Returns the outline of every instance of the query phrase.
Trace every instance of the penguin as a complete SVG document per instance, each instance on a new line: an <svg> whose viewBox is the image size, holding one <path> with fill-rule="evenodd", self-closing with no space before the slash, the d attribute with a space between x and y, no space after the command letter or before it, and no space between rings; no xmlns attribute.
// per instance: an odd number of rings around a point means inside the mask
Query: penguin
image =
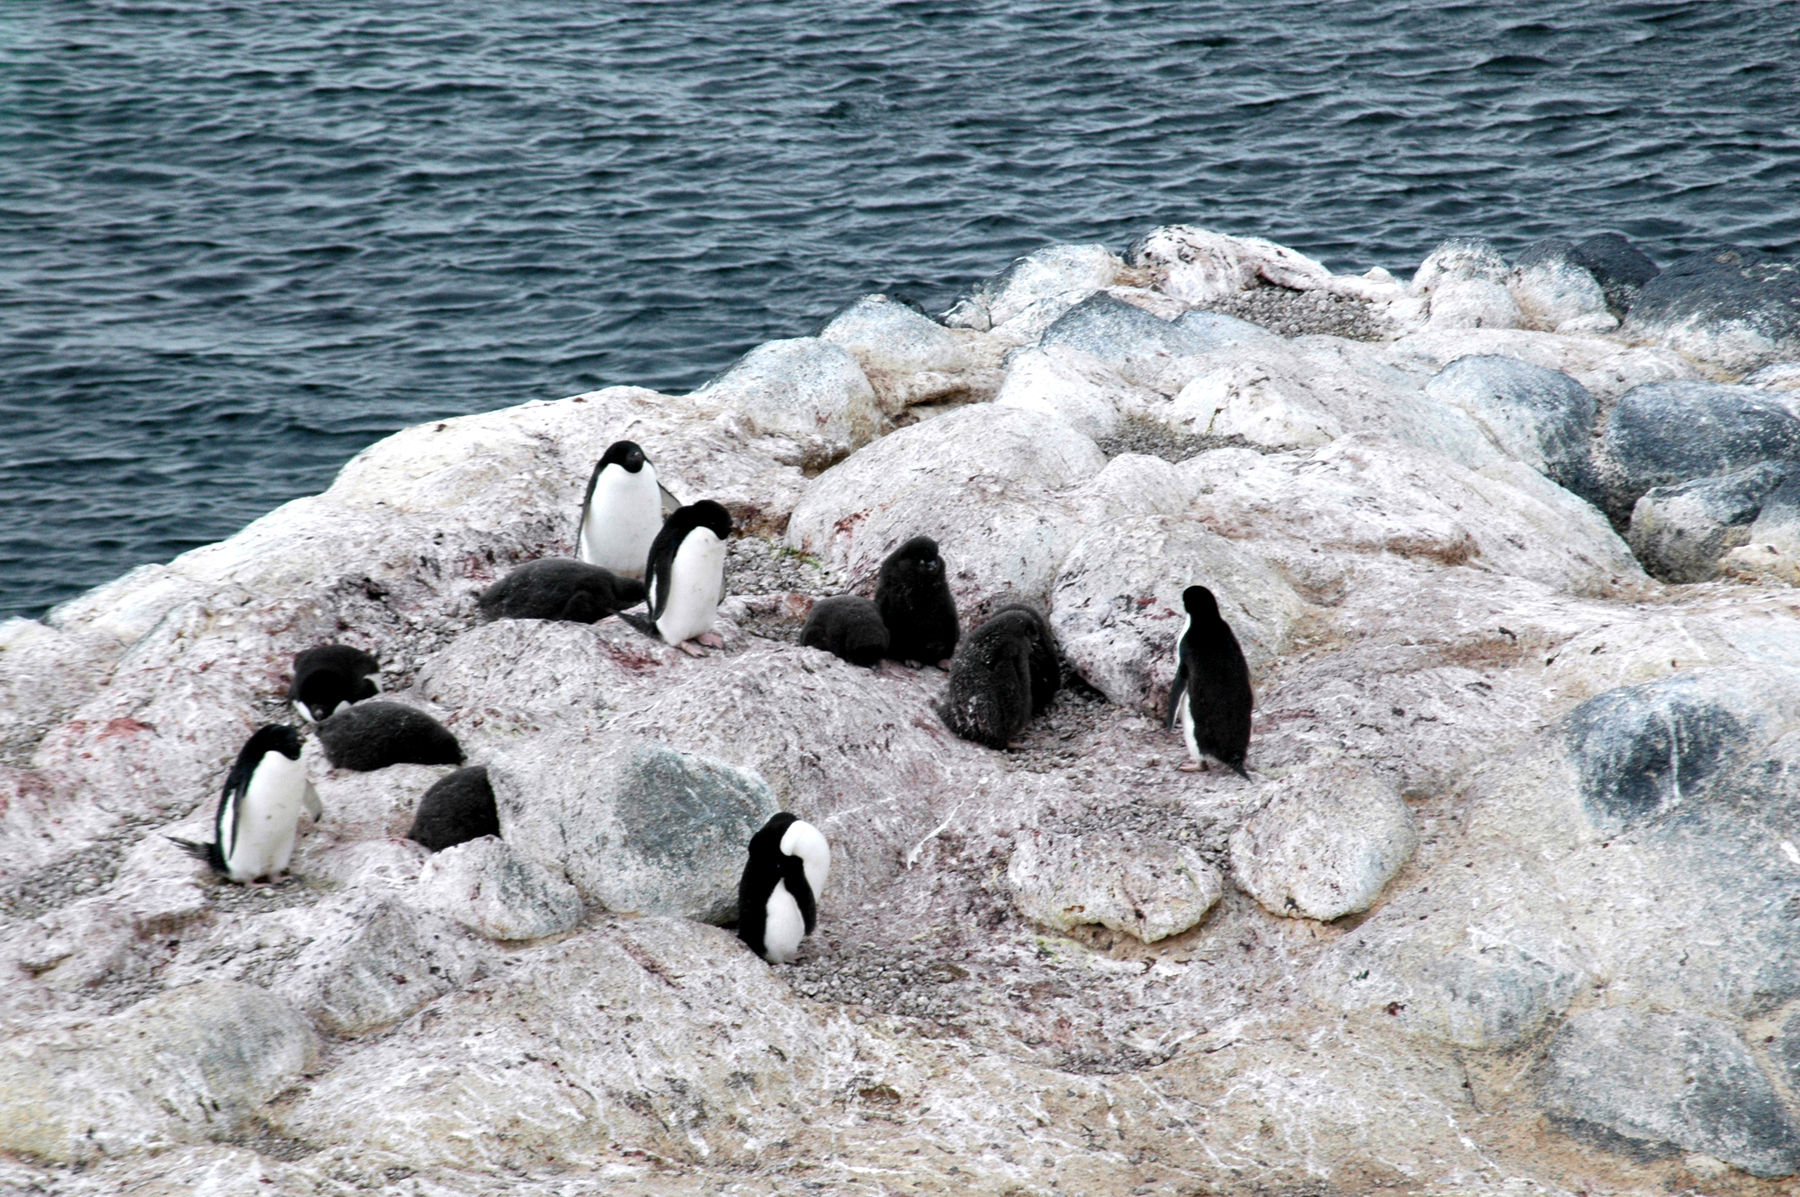
<svg viewBox="0 0 1800 1197"><path fill-rule="evenodd" d="M738 934L745 944L771 964L791 963L803 938L815 931L818 902L829 876L830 852L826 839L816 828L785 811L772 817L749 841L747 861L740 880Z"/></svg>
<svg viewBox="0 0 1800 1197"><path fill-rule="evenodd" d="M801 631L800 643L805 647L823 649L854 665L876 666L888 651L889 636L876 603L860 596L840 595L819 600L814 605Z"/></svg>
<svg viewBox="0 0 1800 1197"><path fill-rule="evenodd" d="M295 656L289 697L297 714L308 724L324 720L342 706L373 697L379 689L369 675L377 674L381 666L376 658L364 651L347 645L327 644L304 650Z"/></svg>
<svg viewBox="0 0 1800 1197"><path fill-rule="evenodd" d="M400 703L372 701L345 707L317 726L317 732L331 766L357 771L372 771L399 763L461 765L464 758L455 736L437 720L422 711Z"/></svg>
<svg viewBox="0 0 1800 1197"><path fill-rule="evenodd" d="M546 558L523 564L479 594L477 604L484 619L540 619L593 623L644 601L646 589L642 581L617 575L607 568L566 558Z"/></svg>
<svg viewBox="0 0 1800 1197"><path fill-rule="evenodd" d="M406 837L435 852L484 836L500 836L496 804L486 766L470 766L450 773L433 784L420 799L413 824Z"/></svg>
<svg viewBox="0 0 1800 1197"><path fill-rule="evenodd" d="M286 725L267 725L256 731L244 745L226 779L215 816L215 841L203 844L169 836L170 841L236 883L252 883L286 872L294 849L297 825L302 809L316 820L324 813L316 791L307 778L301 758L302 744L296 729Z"/></svg>
<svg viewBox="0 0 1800 1197"><path fill-rule="evenodd" d="M951 663L948 695L937 710L944 722L957 736L997 749L1005 749L1031 719L1035 704L1032 657L1040 642L1043 618L1028 607L1014 607L998 612L961 642Z"/></svg>
<svg viewBox="0 0 1800 1197"><path fill-rule="evenodd" d="M1218 760L1248 780L1245 762L1251 731L1252 691L1247 664L1233 631L1220 614L1214 594L1202 585L1191 585L1182 593L1186 617L1177 648L1178 665L1169 696L1167 726L1172 729L1179 723L1191 760L1180 768L1189 772L1203 768L1202 756Z"/></svg>
<svg viewBox="0 0 1800 1197"><path fill-rule="evenodd" d="M1061 685L1062 671L1060 653L1047 621L1039 611L1025 604L1009 604L994 611L993 617L1010 612L1022 612L1031 620L1032 636L1028 661L1032 695L1031 712L1033 717L1040 715L1050 706Z"/></svg>
<svg viewBox="0 0 1800 1197"><path fill-rule="evenodd" d="M637 443L621 440L611 444L592 470L583 500L576 535L576 557L580 562L605 568L618 575L642 581L651 545L667 516L680 505L660 482L654 467Z"/></svg>
<svg viewBox="0 0 1800 1197"><path fill-rule="evenodd" d="M718 604L724 596L723 571L727 540L732 530L732 520L724 508L714 501L705 500L676 509L656 535L648 557L646 572L650 617L625 616L636 627L694 655L705 655L687 642L695 638L718 645L718 638L711 635Z"/></svg>
<svg viewBox="0 0 1800 1197"><path fill-rule="evenodd" d="M875 600L890 637L888 658L908 662L940 663L951 657L961 633L954 600L948 586L945 568L934 539L920 535L905 542L884 560L879 572Z"/></svg>

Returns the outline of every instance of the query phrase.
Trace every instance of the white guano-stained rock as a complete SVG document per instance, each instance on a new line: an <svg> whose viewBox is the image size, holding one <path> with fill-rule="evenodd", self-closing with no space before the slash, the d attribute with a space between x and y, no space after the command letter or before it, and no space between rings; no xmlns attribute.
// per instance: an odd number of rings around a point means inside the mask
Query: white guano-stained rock
<svg viewBox="0 0 1800 1197"><path fill-rule="evenodd" d="M946 325L986 332L1004 324L1036 302L1055 299L1071 305L1094 292L1117 283L1126 272L1125 263L1102 245L1051 244L1020 258L953 307L944 317Z"/></svg>
<svg viewBox="0 0 1800 1197"><path fill-rule="evenodd" d="M506 941L531 940L573 929L583 915L583 904L578 892L559 874L522 857L502 840L483 837L447 848L433 855L420 870L415 900L420 907L441 914L487 938Z"/></svg>
<svg viewBox="0 0 1800 1197"><path fill-rule="evenodd" d="M769 341L752 349L726 372L687 397L687 402L704 413L725 413L742 417L757 434L790 438L801 447L804 463L816 469L832 463L872 440L880 433L882 415L875 393L856 358L842 346L816 337Z"/></svg>
<svg viewBox="0 0 1800 1197"><path fill-rule="evenodd" d="M970 376L976 365L957 335L910 306L880 294L866 296L833 318L819 333L820 340L842 347L855 357L873 390L882 412L891 417L913 405L966 397L971 391L984 390L987 379Z"/></svg>
<svg viewBox="0 0 1800 1197"><path fill-rule="evenodd" d="M1221 876L1191 849L1177 844L1133 837L1126 842L1112 836L1067 837L1036 834L1019 839L1008 864L1007 882L1019 911L1030 920L1065 932L1082 925L1099 924L1151 944L1197 925L1223 894Z"/></svg>

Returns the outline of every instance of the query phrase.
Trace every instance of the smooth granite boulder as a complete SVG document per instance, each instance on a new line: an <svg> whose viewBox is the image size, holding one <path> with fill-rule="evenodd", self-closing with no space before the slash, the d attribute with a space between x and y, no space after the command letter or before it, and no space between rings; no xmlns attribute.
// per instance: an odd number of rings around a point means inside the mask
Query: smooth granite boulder
<svg viewBox="0 0 1800 1197"><path fill-rule="evenodd" d="M866 296L830 320L819 333L819 339L846 349L859 362L883 413L891 417L916 404L941 401L962 395L970 389L970 358L954 334L913 307L881 294Z"/></svg>
<svg viewBox="0 0 1800 1197"><path fill-rule="evenodd" d="M1718 576L1720 558L1731 550L1758 540L1752 532L1767 499L1789 481L1800 479L1800 463L1764 463L1730 474L1650 489L1633 506L1628 538L1634 552L1650 573L1666 582L1697 583ZM1773 534L1775 520L1771 520L1764 534Z"/></svg>
<svg viewBox="0 0 1800 1197"><path fill-rule="evenodd" d="M749 351L722 374L685 398L701 413L721 413L741 418L758 435L788 438L800 447L804 466L821 469L874 439L882 428L882 411L875 392L856 357L842 346L819 338L795 338L764 342Z"/></svg>
<svg viewBox="0 0 1800 1197"><path fill-rule="evenodd" d="M447 920L392 897L356 896L343 908L344 919L312 927L313 933L274 987L302 1010L323 1030L341 1037L355 1037L384 1029L470 980L477 971L477 959L459 931Z"/></svg>
<svg viewBox="0 0 1800 1197"><path fill-rule="evenodd" d="M542 736L499 751L489 765L504 840L521 856L566 876L583 898L612 912L676 916L723 924L736 918L738 880L749 839L781 806L761 778L712 758L685 753L639 737L595 732Z"/></svg>
<svg viewBox="0 0 1800 1197"><path fill-rule="evenodd" d="M1644 285L1621 330L1629 338L1664 345L1726 371L1744 373L1776 361L1800 356L1800 264L1736 246L1720 246L1677 259Z"/></svg>
<svg viewBox="0 0 1800 1197"><path fill-rule="evenodd" d="M1132 384L1170 395L1188 380L1182 360L1206 349L1215 339L1163 319L1101 291L1075 305L1046 329L1038 341L1040 348L1066 347L1081 351L1097 359Z"/></svg>
<svg viewBox="0 0 1800 1197"><path fill-rule="evenodd" d="M1690 381L1646 384L1627 391L1613 411L1599 446L1597 463L1610 514L1621 520L1627 518L1633 506L1649 489L1727 474L1764 462L1800 462L1800 400L1791 395L1748 387Z"/></svg>
<svg viewBox="0 0 1800 1197"><path fill-rule="evenodd" d="M1591 273L1577 259L1574 244L1558 239L1545 239L1529 246L1516 258L1506 284L1521 313L1521 327L1542 331L1573 332L1605 332L1617 327L1618 319L1608 310L1607 295Z"/></svg>
<svg viewBox="0 0 1800 1197"><path fill-rule="evenodd" d="M1006 882L1021 913L1030 920L1064 932L1083 925L1102 925L1150 944L1180 933L1202 921L1224 892L1221 875L1191 848L1169 842L1141 841L1126 844L1111 836L1066 837L1035 833L1020 837L1009 860Z"/></svg>
<svg viewBox="0 0 1800 1197"><path fill-rule="evenodd" d="M1085 351L1064 345L1024 347L1010 356L1003 381L994 401L996 406L1034 411L1060 418L1088 438L1099 439L1115 434L1127 413L1152 408L1160 398L1155 392L1127 381L1111 367Z"/></svg>
<svg viewBox="0 0 1800 1197"><path fill-rule="evenodd" d="M584 907L578 891L558 873L521 856L505 842L493 837L483 837L444 849L424 864L419 876L414 900L421 908L437 912L488 938L505 941L531 940L570 930L580 921Z"/></svg>
<svg viewBox="0 0 1800 1197"><path fill-rule="evenodd" d="M1433 400L1458 407L1471 416L1490 439L1507 454L1581 497L1597 502L1600 496L1591 465L1591 442L1596 410L1593 397L1579 382L1565 374L1503 355L1473 355L1450 362L1426 385L1425 394Z"/></svg>
<svg viewBox="0 0 1800 1197"><path fill-rule="evenodd" d="M1660 270L1655 263L1620 234L1602 232L1575 245L1570 255L1573 262L1587 270L1601 287L1611 313L1622 320L1634 304L1644 285L1656 277Z"/></svg>
<svg viewBox="0 0 1800 1197"><path fill-rule="evenodd" d="M1031 304L1043 300L1059 298L1072 303L1118 281L1125 268L1123 261L1102 245L1051 244L1013 261L1006 269L986 281L944 315L944 322L951 327L988 331L1008 322Z"/></svg>
<svg viewBox="0 0 1800 1197"><path fill-rule="evenodd" d="M1786 1177L1800 1170L1800 1126L1738 1034L1718 1020L1686 1013L1656 1013L1634 1008L1594 1010L1571 1019L1553 1039L1542 1075L1539 1102L1555 1125L1576 1137L1609 1146L1618 1136L1652 1153L1678 1148L1715 1157L1759 1177Z"/></svg>
<svg viewBox="0 0 1800 1197"><path fill-rule="evenodd" d="M1408 287L1410 294L1428 301L1428 325L1435 329L1516 328L1521 324L1521 311L1507 288L1508 265L1490 243L1481 238L1452 238L1440 244L1421 264Z"/></svg>

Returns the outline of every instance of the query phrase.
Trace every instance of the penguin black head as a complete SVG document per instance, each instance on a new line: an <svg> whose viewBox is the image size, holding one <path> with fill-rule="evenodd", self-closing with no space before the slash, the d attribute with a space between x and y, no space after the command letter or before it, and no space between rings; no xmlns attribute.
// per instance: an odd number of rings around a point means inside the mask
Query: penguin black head
<svg viewBox="0 0 1800 1197"><path fill-rule="evenodd" d="M1185 611L1196 621L1218 621L1222 619L1214 594L1203 585L1191 585L1184 590L1183 603Z"/></svg>
<svg viewBox="0 0 1800 1197"><path fill-rule="evenodd" d="M920 572L928 573L941 572L943 565L936 540L928 536L917 536L903 543L890 557L889 561L904 561Z"/></svg>
<svg viewBox="0 0 1800 1197"><path fill-rule="evenodd" d="M596 475L610 465L617 465L632 474L638 473L645 464L647 459L641 447L634 442L622 440L610 445L596 466Z"/></svg>
<svg viewBox="0 0 1800 1197"><path fill-rule="evenodd" d="M299 759L302 748L301 738L294 727L287 725L266 725L258 730L244 745L237 759L237 765L251 767L267 753L277 752L293 760Z"/></svg>
<svg viewBox="0 0 1800 1197"><path fill-rule="evenodd" d="M352 704L374 696L379 690L369 676L380 671L379 662L369 653L348 645L326 644L305 650L295 656L292 682L289 695L301 717L316 722L326 719L343 704Z"/></svg>
<svg viewBox="0 0 1800 1197"><path fill-rule="evenodd" d="M682 507L670 516L665 526L675 544L689 532L698 528L705 528L711 531L722 541L728 539L733 529L733 522L729 514L723 506L713 500L701 500L695 503Z"/></svg>

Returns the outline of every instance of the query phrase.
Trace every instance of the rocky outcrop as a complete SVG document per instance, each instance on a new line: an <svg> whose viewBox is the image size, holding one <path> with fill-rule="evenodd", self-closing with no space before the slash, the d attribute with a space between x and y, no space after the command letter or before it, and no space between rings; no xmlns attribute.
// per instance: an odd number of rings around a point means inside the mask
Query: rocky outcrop
<svg viewBox="0 0 1800 1197"><path fill-rule="evenodd" d="M1610 510L1627 517L1634 503L1653 487L1670 486L1738 471L1766 462L1800 462L1800 403L1781 393L1754 388L1698 382L1647 383L1628 392L1613 411L1599 447L1601 476Z"/></svg>
<svg viewBox="0 0 1800 1197"><path fill-rule="evenodd" d="M1659 578L1676 583L1702 582L1718 575L1720 558L1731 550L1751 542L1766 500L1792 478L1800 477L1800 464L1764 463L1733 473L1649 490L1633 506L1628 541L1640 561ZM1779 513L1772 512L1758 544L1769 544L1782 535L1776 530Z"/></svg>
<svg viewBox="0 0 1800 1197"><path fill-rule="evenodd" d="M1173 843L1139 843L1127 847L1108 837L1030 837L1015 846L1008 865L1007 882L1024 917L1064 933L1085 925L1101 925L1130 935L1147 944L1187 931L1202 920L1220 898L1223 882L1218 872L1191 849Z"/></svg>
<svg viewBox="0 0 1800 1197"><path fill-rule="evenodd" d="M1800 357L1800 266L1754 250L1724 245L1681 258L1644 283L1621 332L1628 337L1667 346L1731 374L1742 374L1777 361Z"/></svg>

